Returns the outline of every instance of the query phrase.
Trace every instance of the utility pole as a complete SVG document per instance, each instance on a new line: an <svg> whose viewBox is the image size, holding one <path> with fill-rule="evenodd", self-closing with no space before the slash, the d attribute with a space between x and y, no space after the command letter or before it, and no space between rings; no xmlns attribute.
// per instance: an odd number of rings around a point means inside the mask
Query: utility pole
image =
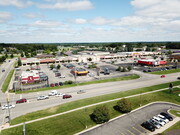
<svg viewBox="0 0 180 135"><path fill-rule="evenodd" d="M10 125L11 121L10 111L9 102L9 95L8 93L6 100L7 98L8 111L9 117L8 115L9 123Z"/></svg>
<svg viewBox="0 0 180 135"><path fill-rule="evenodd" d="M24 121L23 126L23 135L26 135L26 123Z"/></svg>

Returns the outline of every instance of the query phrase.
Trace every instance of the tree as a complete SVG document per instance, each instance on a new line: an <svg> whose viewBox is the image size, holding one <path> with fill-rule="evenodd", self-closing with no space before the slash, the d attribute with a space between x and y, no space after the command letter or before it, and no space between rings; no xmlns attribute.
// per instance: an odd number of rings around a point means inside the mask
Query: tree
<svg viewBox="0 0 180 135"><path fill-rule="evenodd" d="M118 109L120 112L127 113L131 111L132 110L132 106L131 102L127 99L124 98L120 100L117 102Z"/></svg>
<svg viewBox="0 0 180 135"><path fill-rule="evenodd" d="M21 57L24 57L23 51L21 54Z"/></svg>
<svg viewBox="0 0 180 135"><path fill-rule="evenodd" d="M52 63L50 66L51 71L54 67L55 67Z"/></svg>
<svg viewBox="0 0 180 135"><path fill-rule="evenodd" d="M15 56L12 54L9 56L12 58Z"/></svg>
<svg viewBox="0 0 180 135"><path fill-rule="evenodd" d="M108 108L105 106L100 106L96 108L95 108L92 114L91 115L91 119L98 124L99 124L109 121L110 117Z"/></svg>
<svg viewBox="0 0 180 135"><path fill-rule="evenodd" d="M5 57L8 58L8 54L6 52Z"/></svg>
<svg viewBox="0 0 180 135"><path fill-rule="evenodd" d="M133 69L131 68L133 67L129 66L126 68L130 71Z"/></svg>
<svg viewBox="0 0 180 135"><path fill-rule="evenodd" d="M22 63L19 57L18 59L18 66L22 66Z"/></svg>
<svg viewBox="0 0 180 135"><path fill-rule="evenodd" d="M173 84L171 82L169 85L169 92L172 93L173 89Z"/></svg>
<svg viewBox="0 0 180 135"><path fill-rule="evenodd" d="M61 67L60 64L58 64L57 67L58 71Z"/></svg>

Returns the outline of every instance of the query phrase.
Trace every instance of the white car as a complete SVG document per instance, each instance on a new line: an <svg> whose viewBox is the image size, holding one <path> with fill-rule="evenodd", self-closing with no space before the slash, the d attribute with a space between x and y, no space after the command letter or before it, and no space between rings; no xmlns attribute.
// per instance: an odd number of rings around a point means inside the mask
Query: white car
<svg viewBox="0 0 180 135"><path fill-rule="evenodd" d="M54 96L59 97L61 97L66 94L63 93L58 93Z"/></svg>
<svg viewBox="0 0 180 135"><path fill-rule="evenodd" d="M169 121L167 118L162 115L158 114L160 115L157 115L158 117L162 119L165 123L168 123Z"/></svg>
<svg viewBox="0 0 180 135"><path fill-rule="evenodd" d="M153 124L156 128L157 129L161 128L161 125L159 123L152 119L150 119L149 122Z"/></svg>
<svg viewBox="0 0 180 135"><path fill-rule="evenodd" d="M51 96L55 96L58 92L55 90L52 91L47 95Z"/></svg>
<svg viewBox="0 0 180 135"><path fill-rule="evenodd" d="M154 115L153 120L157 122L162 126L164 126L166 124L163 120L156 116L155 117Z"/></svg>
<svg viewBox="0 0 180 135"><path fill-rule="evenodd" d="M58 77L60 78L65 78L65 75L61 75L61 76Z"/></svg>
<svg viewBox="0 0 180 135"><path fill-rule="evenodd" d="M8 109L15 108L15 105L11 105L10 103L8 107L8 105L4 105L2 106L2 110L6 109L10 108Z"/></svg>
<svg viewBox="0 0 180 135"><path fill-rule="evenodd" d="M49 99L49 96L41 95L43 96L40 96L36 99L39 100Z"/></svg>

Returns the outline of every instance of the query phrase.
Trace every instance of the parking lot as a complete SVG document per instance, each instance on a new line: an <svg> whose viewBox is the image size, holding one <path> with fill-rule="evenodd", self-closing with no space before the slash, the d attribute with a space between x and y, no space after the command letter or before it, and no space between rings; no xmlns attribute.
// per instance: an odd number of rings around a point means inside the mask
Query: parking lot
<svg viewBox="0 0 180 135"><path fill-rule="evenodd" d="M152 132L142 127L141 124L161 112L167 112L168 109L171 108L175 109L180 110L180 107L175 105L160 103L155 103L133 112L126 114L128 115L123 116L111 121L112 122L108 122L96 128L86 132L79 134L88 135L95 135L99 134L104 135L110 135L110 134L114 135L118 134L119 135L134 135L147 134L151 134ZM170 120L169 124L171 122ZM162 126L161 128L163 128Z"/></svg>

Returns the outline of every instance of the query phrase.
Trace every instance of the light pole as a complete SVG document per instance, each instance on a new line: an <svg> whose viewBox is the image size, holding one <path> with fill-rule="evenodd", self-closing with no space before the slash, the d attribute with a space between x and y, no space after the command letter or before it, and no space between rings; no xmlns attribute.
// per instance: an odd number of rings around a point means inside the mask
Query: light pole
<svg viewBox="0 0 180 135"><path fill-rule="evenodd" d="M8 107L8 111L9 117L8 115L9 123L10 125L11 121L10 111L9 102L9 94L7 94L7 98L6 98Z"/></svg>

